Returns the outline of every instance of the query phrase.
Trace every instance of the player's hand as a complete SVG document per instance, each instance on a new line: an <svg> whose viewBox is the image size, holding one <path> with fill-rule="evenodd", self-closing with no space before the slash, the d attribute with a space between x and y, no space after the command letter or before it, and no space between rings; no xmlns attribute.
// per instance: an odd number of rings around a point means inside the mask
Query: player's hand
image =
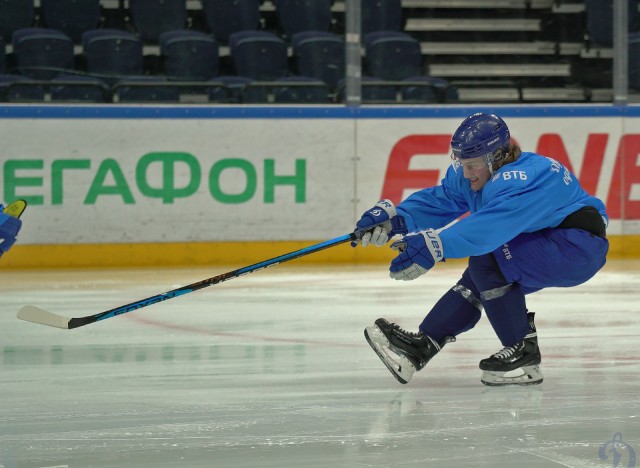
<svg viewBox="0 0 640 468"><path fill-rule="evenodd" d="M392 237L397 234L405 235L408 232L403 217L397 214L394 204L389 200L380 200L375 206L364 213L356 224L355 234L364 248L370 244L380 247L385 244ZM352 246L356 246L358 242L352 242Z"/></svg>
<svg viewBox="0 0 640 468"><path fill-rule="evenodd" d="M0 257L12 247L16 240L17 235L23 225L21 220L8 215L1 212L1 204L0 207Z"/></svg>
<svg viewBox="0 0 640 468"><path fill-rule="evenodd" d="M442 243L437 233L432 228L428 230L410 234L395 242L391 246L391 248L400 252L398 256L392 260L390 268L390 277L397 280L413 280L424 274L432 268L436 262L443 261L444 259Z"/></svg>

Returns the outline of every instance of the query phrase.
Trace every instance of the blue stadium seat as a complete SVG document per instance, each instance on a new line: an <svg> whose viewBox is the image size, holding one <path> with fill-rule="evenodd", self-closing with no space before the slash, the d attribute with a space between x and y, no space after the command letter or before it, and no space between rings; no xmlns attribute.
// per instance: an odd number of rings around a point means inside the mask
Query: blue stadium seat
<svg viewBox="0 0 640 468"><path fill-rule="evenodd" d="M126 31L111 29L99 29L85 32L83 36L83 49L86 59L87 70L89 74L105 79L111 84L120 77L136 75L141 75L143 71L143 50L142 42L134 35Z"/></svg>
<svg viewBox="0 0 640 468"><path fill-rule="evenodd" d="M180 89L174 86L170 86L169 82L153 76L131 76L119 80L114 87L114 94L118 102L135 103L176 103L180 101Z"/></svg>
<svg viewBox="0 0 640 468"><path fill-rule="evenodd" d="M367 34L364 38L365 52L365 62L368 75L388 80L401 80L408 77L422 75L422 58L420 44L417 40L405 33L389 31L382 31Z"/></svg>
<svg viewBox="0 0 640 468"><path fill-rule="evenodd" d="M156 44L160 35L164 32L185 28L187 21L187 8L185 0L129 0L129 6L132 22L138 33L141 40L145 43L152 43Z"/></svg>
<svg viewBox="0 0 640 468"><path fill-rule="evenodd" d="M212 80L214 82L220 82L224 84L226 89L222 90L216 87L209 89L209 102L228 102L237 103L241 102L241 97L244 89L253 81L249 78L245 77L229 75L225 75L223 76L219 76Z"/></svg>
<svg viewBox="0 0 640 468"><path fill-rule="evenodd" d="M251 78L255 80L273 80L288 75L288 57L287 46L283 40L274 34L266 31L242 31L231 34L229 41L231 55L237 75Z"/></svg>
<svg viewBox="0 0 640 468"><path fill-rule="evenodd" d="M376 104L380 103L389 104L397 103L397 89L394 85L385 83L384 81L378 78L369 76L361 76L361 101L366 104ZM346 84L344 79L338 84L337 102L344 102L346 97Z"/></svg>
<svg viewBox="0 0 640 468"><path fill-rule="evenodd" d="M274 86L273 90L274 102L279 103L321 104L326 104L330 102L329 91L327 84L314 78L297 76L283 78L277 81L282 84L279 86Z"/></svg>
<svg viewBox="0 0 640 468"><path fill-rule="evenodd" d="M259 82L252 82L245 86L242 90L240 98L240 102L246 104L268 104L270 100L269 99L270 91L269 87L261 86Z"/></svg>
<svg viewBox="0 0 640 468"><path fill-rule="evenodd" d="M316 78L328 84L331 89L335 89L339 81L345 77L345 42L342 37L329 32L317 31L298 32L292 36L292 47L297 69L299 75Z"/></svg>
<svg viewBox="0 0 640 468"><path fill-rule="evenodd" d="M10 42L12 38L13 32L19 29L30 28L33 24L35 15L34 0L0 0L0 35L6 43Z"/></svg>
<svg viewBox="0 0 640 468"><path fill-rule="evenodd" d="M241 31L258 30L260 23L260 0L202 0L202 6L207 25L213 34L217 41L227 43L231 34Z"/></svg>
<svg viewBox="0 0 640 468"><path fill-rule="evenodd" d="M0 75L0 101L5 102L27 103L30 102L43 102L45 98L45 88L40 84L31 83L32 80L23 76L7 74L5 75Z"/></svg>
<svg viewBox="0 0 640 468"><path fill-rule="evenodd" d="M440 102L437 90L430 82L421 80L417 78L408 78L402 81L418 83L419 84L412 84L402 85L399 87L401 98L404 103L421 104L428 104Z"/></svg>
<svg viewBox="0 0 640 468"><path fill-rule="evenodd" d="M44 25L48 28L55 29L63 32L72 39L74 43L80 44L84 32L98 27L101 21L101 13L100 0L40 0L41 5L40 9Z"/></svg>
<svg viewBox="0 0 640 468"><path fill-rule="evenodd" d="M459 95L456 87L451 85L446 79L427 76L417 76L415 77L409 77L403 80L409 83L406 85L400 85L400 91L402 102L419 103L451 103L459 101Z"/></svg>
<svg viewBox="0 0 640 468"><path fill-rule="evenodd" d="M227 104L240 102L236 98L232 96L231 90L222 82L217 79L212 79L207 82L212 86L206 88L207 98L208 102L214 103Z"/></svg>
<svg viewBox="0 0 640 468"><path fill-rule="evenodd" d="M275 0L276 15L280 26L286 36L290 38L293 34L300 32L313 30L318 31L328 31L331 25L331 0Z"/></svg>
<svg viewBox="0 0 640 468"><path fill-rule="evenodd" d="M168 78L182 80L196 80L203 81L211 79L218 74L219 64L219 56L218 45L212 36L198 31L186 30L177 30L162 33L159 38L161 59L163 59L163 72Z"/></svg>
<svg viewBox="0 0 640 468"><path fill-rule="evenodd" d="M49 79L63 72L73 71L75 67L74 48L72 40L65 34L56 30L41 28L25 28L14 31L12 40L13 46L13 51L16 61L16 67L20 74L35 79Z"/></svg>
<svg viewBox="0 0 640 468"><path fill-rule="evenodd" d="M598 46L612 47L613 43L613 0L584 0L587 24L586 27L591 43ZM628 0L628 32L637 32L640 28L640 16L638 10L638 0Z"/></svg>
<svg viewBox="0 0 640 468"><path fill-rule="evenodd" d="M362 78L362 103L395 103L397 100L397 89L395 86L387 85L381 82L377 77L364 76Z"/></svg>
<svg viewBox="0 0 640 468"><path fill-rule="evenodd" d="M363 36L371 32L384 31L402 31L403 23L403 15L402 11L401 0L363 0L361 3L361 33Z"/></svg>
<svg viewBox="0 0 640 468"><path fill-rule="evenodd" d="M51 100L57 102L72 102L95 103L101 103L110 102L110 88L105 82L96 78L88 77L80 75L59 75L50 81Z"/></svg>

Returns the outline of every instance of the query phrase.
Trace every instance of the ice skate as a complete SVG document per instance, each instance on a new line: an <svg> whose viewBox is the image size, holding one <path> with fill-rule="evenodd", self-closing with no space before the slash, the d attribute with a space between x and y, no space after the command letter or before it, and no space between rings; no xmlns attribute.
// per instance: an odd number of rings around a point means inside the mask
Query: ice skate
<svg viewBox="0 0 640 468"><path fill-rule="evenodd" d="M456 340L452 337L447 337L441 345L437 343L429 337L421 333L414 333L408 332L380 317L373 326L367 327L364 332L365 337L372 348L392 374L400 383L407 384L411 379L415 371L421 370L441 349L445 343Z"/></svg>
<svg viewBox="0 0 640 468"><path fill-rule="evenodd" d="M529 313L528 315L531 331L523 340L512 346L504 348L490 357L481 361L479 366L483 373L481 377L481 382L486 385L491 386L522 385L531 385L543 383L543 376L540 370L541 356L538 345L537 334L533 320L535 314Z"/></svg>

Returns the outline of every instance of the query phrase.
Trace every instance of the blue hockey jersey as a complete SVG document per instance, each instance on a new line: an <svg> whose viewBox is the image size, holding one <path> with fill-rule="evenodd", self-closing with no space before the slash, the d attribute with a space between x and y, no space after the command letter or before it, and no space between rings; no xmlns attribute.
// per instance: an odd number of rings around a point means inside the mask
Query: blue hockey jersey
<svg viewBox="0 0 640 468"><path fill-rule="evenodd" d="M444 258L461 258L489 253L521 234L558 226L567 216L585 206L591 206L597 209L604 218L608 220L603 202L585 192L574 175L556 160L530 152L522 152L517 160L504 166L496 171L480 191L472 190L469 180L464 178L462 167L456 162L448 169L445 177L439 186L423 189L413 194L398 205L397 212L405 219L409 231L413 232L431 228L439 230L469 211L470 215L447 227L439 233L444 250Z"/></svg>

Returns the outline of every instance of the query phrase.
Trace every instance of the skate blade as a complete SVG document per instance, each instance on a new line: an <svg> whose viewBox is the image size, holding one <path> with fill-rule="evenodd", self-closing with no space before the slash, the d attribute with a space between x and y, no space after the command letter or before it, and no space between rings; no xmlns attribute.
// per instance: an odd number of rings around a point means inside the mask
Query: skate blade
<svg viewBox="0 0 640 468"><path fill-rule="evenodd" d="M415 371L415 368L406 357L389 352L389 341L376 325L365 329L364 334L367 341L371 347L392 374L400 383L407 384L411 379Z"/></svg>
<svg viewBox="0 0 640 468"><path fill-rule="evenodd" d="M510 371L504 372L484 371L481 377L481 381L484 385L491 386L500 386L517 385L521 386L530 385L536 385L543 382L543 376L537 364L532 366L526 366Z"/></svg>

